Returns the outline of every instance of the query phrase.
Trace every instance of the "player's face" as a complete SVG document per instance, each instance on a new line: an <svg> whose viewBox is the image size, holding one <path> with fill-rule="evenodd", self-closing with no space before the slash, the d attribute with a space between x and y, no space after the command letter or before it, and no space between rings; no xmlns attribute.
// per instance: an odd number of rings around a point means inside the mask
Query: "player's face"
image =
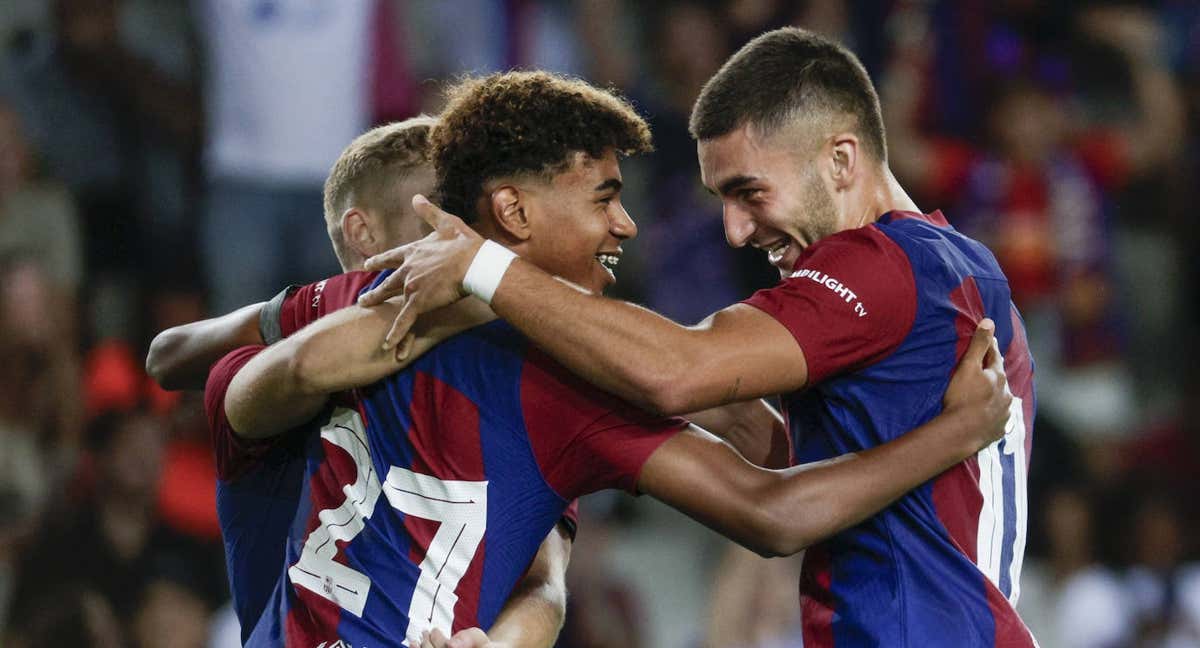
<svg viewBox="0 0 1200 648"><path fill-rule="evenodd" d="M596 293L600 293L615 281L615 269L620 259L622 241L636 235L638 230L621 203L621 174L615 153L610 148L599 158L592 158L583 153L576 153L570 166L547 182L535 182L522 189L530 233L527 243L521 251L521 255L548 272L568 280Z"/></svg>
<svg viewBox="0 0 1200 648"><path fill-rule="evenodd" d="M698 154L704 186L721 198L727 242L734 247L750 245L766 252L768 260L785 276L790 273L804 248L837 231L838 215L829 189L814 156L806 156L795 147L773 140L766 140L754 134L749 127L742 127L724 136L698 142Z"/></svg>

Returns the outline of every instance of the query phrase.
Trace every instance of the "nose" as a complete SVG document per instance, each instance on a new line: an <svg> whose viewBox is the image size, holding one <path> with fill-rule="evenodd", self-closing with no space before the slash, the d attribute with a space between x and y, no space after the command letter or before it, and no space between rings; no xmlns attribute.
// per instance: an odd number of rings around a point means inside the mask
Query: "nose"
<svg viewBox="0 0 1200 648"><path fill-rule="evenodd" d="M630 239L636 237L638 230L637 226L623 206L618 204L615 209L610 210L610 232L616 237L620 239Z"/></svg>
<svg viewBox="0 0 1200 648"><path fill-rule="evenodd" d="M723 207L723 222L727 241L730 246L737 248L745 246L755 232L756 228L753 220L745 210L726 201Z"/></svg>

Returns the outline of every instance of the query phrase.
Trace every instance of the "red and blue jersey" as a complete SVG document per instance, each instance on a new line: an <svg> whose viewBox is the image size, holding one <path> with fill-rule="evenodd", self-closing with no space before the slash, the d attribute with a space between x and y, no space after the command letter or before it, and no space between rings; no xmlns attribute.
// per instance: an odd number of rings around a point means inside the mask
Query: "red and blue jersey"
<svg viewBox="0 0 1200 648"><path fill-rule="evenodd" d="M341 642L347 646L397 646L436 626L447 633L473 626L489 628L550 530L577 496L610 487L634 492L641 466L655 449L684 425L683 421L649 416L577 379L534 348L508 324L496 321L444 341L406 370L339 400L326 412L307 449L299 502L287 535L281 575L247 646L313 646ZM255 351L246 348L228 355L212 373L234 373Z"/></svg>
<svg viewBox="0 0 1200 648"><path fill-rule="evenodd" d="M791 275L774 288L760 291L745 302L768 312L791 331L805 354L810 381L804 390L785 396L785 410L797 464L818 461L883 444L933 419L942 409L942 396L979 320L992 317L1010 385L1015 397L1006 437L908 494L870 519L807 550L800 587L805 646L847 648L874 646L1024 647L1036 644L1015 611L1026 532L1026 482L1034 416L1033 367L1021 318L1012 304L1008 283L988 249L954 230L940 214L888 213L872 225L835 234L807 248Z"/></svg>
<svg viewBox="0 0 1200 648"><path fill-rule="evenodd" d="M235 610L245 641L261 616L276 585L284 562L285 541L300 499L306 456L320 425L313 421L269 440L250 441L233 434L224 417L224 396L236 370L265 347L246 347L213 368L206 386L205 400L217 470L216 504L225 550L227 574ZM288 289L267 306L263 318L277 337L286 337L318 317L353 303L360 290L375 278L375 274L357 272L338 276L325 281Z"/></svg>

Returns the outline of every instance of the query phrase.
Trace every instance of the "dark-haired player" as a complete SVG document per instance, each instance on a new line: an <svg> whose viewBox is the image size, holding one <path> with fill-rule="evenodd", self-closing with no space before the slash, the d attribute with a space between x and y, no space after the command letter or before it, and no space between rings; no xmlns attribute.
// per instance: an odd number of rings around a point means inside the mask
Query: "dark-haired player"
<svg viewBox="0 0 1200 648"><path fill-rule="evenodd" d="M780 271L783 282L716 313L696 327L683 327L643 308L573 290L530 262L512 262L455 217L422 206L439 233L367 264L368 269L404 264L365 304L402 287L408 299L390 339L403 332L416 314L473 293L488 298L495 311L557 360L595 385L654 411L675 414L753 397L784 393L796 462L818 461L886 443L941 412L940 394L974 327L983 316L993 318L1016 399L1007 435L869 520L808 550L800 584L805 646L1031 646L1035 642L1015 611L1026 531L1026 480L1034 410L1033 367L1020 317L1011 303L1007 281L989 250L954 230L939 211L923 215L890 173L878 98L866 72L852 52L822 37L790 27L763 34L731 57L703 89L690 116L704 184L723 201L726 236L731 245L759 247Z"/></svg>
<svg viewBox="0 0 1200 648"><path fill-rule="evenodd" d="M963 379L949 394L946 415L881 448L781 471L759 469L713 437L681 420L646 414L583 382L528 344L510 325L496 320L451 338L414 362L409 369L356 391L353 403L338 405L321 433L324 445L308 462L305 496L289 539L286 578L248 644L383 646L420 643L426 630L445 632L491 626L503 601L570 500L606 487L650 494L763 554L789 554L856 522L1000 436L1010 400L993 389L1001 382L998 352L990 369L980 368L991 336L981 328L959 376L977 384L963 403ZM441 193L472 208L477 229L545 270L597 294L612 282L621 242L637 232L621 204L619 156L649 149L647 125L622 100L585 84L544 73L509 73L461 82L451 90L447 107L432 135L432 153ZM234 433L246 438L269 437L327 406L329 394L354 382L360 366L395 362L378 344L397 309L387 304L383 313L354 308L335 313L273 347L236 350L213 367L207 398Z"/></svg>
<svg viewBox="0 0 1200 648"><path fill-rule="evenodd" d="M166 389L203 389L211 364L242 345L272 343L296 331L308 319L350 305L376 275L357 271L367 256L422 236L423 223L411 212L411 196L432 190L434 177L427 144L435 118L423 116L371 129L354 140L336 160L325 183L324 210L327 229L336 256L348 273L319 283L286 290L269 303L251 305L225 316L168 329L155 338L147 358L147 369ZM279 581L287 535L302 496L306 457L312 445L319 445L320 419L303 423L266 443L246 442L220 426L212 430L216 454L218 515L224 540L228 581L243 640L249 637ZM494 636L524 645L552 644L565 612L565 574L575 522L574 508L567 511L559 527L548 533L537 556L505 610Z"/></svg>

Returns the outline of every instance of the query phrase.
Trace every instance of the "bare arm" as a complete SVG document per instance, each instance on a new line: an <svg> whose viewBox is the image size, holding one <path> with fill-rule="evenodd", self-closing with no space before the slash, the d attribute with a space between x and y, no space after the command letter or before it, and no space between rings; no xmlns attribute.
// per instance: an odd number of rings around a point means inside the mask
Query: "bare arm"
<svg viewBox="0 0 1200 648"><path fill-rule="evenodd" d="M1185 141L1186 118L1183 98L1163 59L1164 38L1161 27L1153 14L1139 9L1119 7L1101 7L1084 12L1080 19L1084 30L1122 52L1127 59L1131 73L1137 115L1121 129L1131 168L1135 174L1145 172L1174 159Z"/></svg>
<svg viewBox="0 0 1200 648"><path fill-rule="evenodd" d="M647 410L670 415L683 414L730 403L797 390L806 384L807 368L804 355L791 333L771 316L751 306L736 304L716 313L698 325L687 328L640 306L588 294L550 276L530 263L518 259L509 266L492 300L492 309L574 373L597 386ZM446 213L417 196L413 207L437 230L425 239L368 259L367 268L401 267L361 299L360 304L375 304L401 291L407 300L388 339L396 340L409 330L419 314L463 298L462 280L483 239L456 217Z"/></svg>
<svg viewBox="0 0 1200 648"><path fill-rule="evenodd" d="M561 525L556 525L543 543L531 567L512 594L489 632L491 640L513 648L548 648L554 645L565 618L566 602L565 575L570 556L572 541Z"/></svg>
<svg viewBox="0 0 1200 648"><path fill-rule="evenodd" d="M272 436L306 421L319 412L332 393L372 383L402 368L444 339L494 317L480 301L466 300L428 315L414 328L410 351L402 361L390 350L382 349L379 342L400 310L392 301L368 308L354 306L337 311L315 322L288 338L264 350L242 368L230 384L225 401L226 412L231 426L239 435L254 439Z"/></svg>
<svg viewBox="0 0 1200 648"><path fill-rule="evenodd" d="M165 389L172 390L190 389L203 390L210 366L226 354L241 346L263 344L259 329L259 318L264 302L250 305L222 316L170 328L158 334L152 342L146 360L146 372Z"/></svg>
<svg viewBox="0 0 1200 648"><path fill-rule="evenodd" d="M689 414L685 417L699 427L708 431L730 444L744 457L753 464L768 468L782 468L788 466L790 459L790 443L787 429L780 414L763 399L754 399L749 401L734 403Z"/></svg>
<svg viewBox="0 0 1200 648"><path fill-rule="evenodd" d="M692 425L660 446L645 463L637 487L744 546L764 556L789 555L864 520L904 494L1003 436L1012 400L1005 381L1003 366L989 323L979 327L948 389L942 415L885 445L819 462L773 472L753 466L726 444Z"/></svg>
<svg viewBox="0 0 1200 648"><path fill-rule="evenodd" d="M555 644L565 616L566 596L565 573L570 554L572 541L561 525L556 525L543 543L529 570L516 587L488 632L476 627L462 630L448 638L438 629L424 634L419 648L549 648Z"/></svg>

